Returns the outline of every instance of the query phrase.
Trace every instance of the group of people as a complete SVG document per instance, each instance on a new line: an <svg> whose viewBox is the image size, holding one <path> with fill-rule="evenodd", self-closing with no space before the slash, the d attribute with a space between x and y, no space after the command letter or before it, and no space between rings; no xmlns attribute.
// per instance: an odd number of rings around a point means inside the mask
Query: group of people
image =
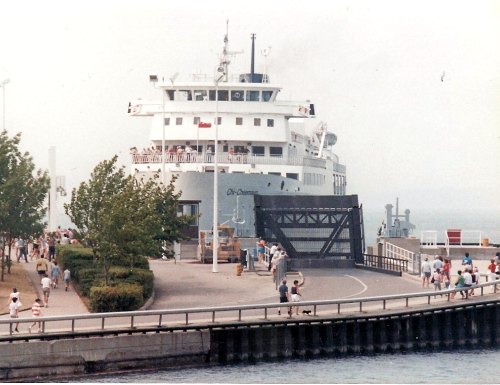
<svg viewBox="0 0 500 385"><path fill-rule="evenodd" d="M286 279L283 279L279 287L278 287L280 303L286 303L290 302L294 303L298 303L302 295L300 289L299 280L294 280L293 285L289 290ZM271 271L273 276L273 281L276 282L277 276L277 267L281 261L286 260L288 256L285 250L277 243L273 243L268 252L269 257L268 266L268 271ZM257 246L258 261L265 264L266 261L266 251L267 245L265 239L260 239ZM297 316L299 313L299 308L298 304L293 306L288 306L288 314L291 319L294 309ZM281 307L278 310L278 315L281 315Z"/></svg>
<svg viewBox="0 0 500 385"><path fill-rule="evenodd" d="M451 270L452 264L450 259L443 259L443 257L436 255L432 265L428 257L425 257L421 267L422 284L422 288L426 287L429 288L432 282L435 291L440 291L443 287L446 289L451 289ZM468 252L466 252L461 264L463 266L457 272L457 278L454 284L454 288L465 288L460 293L463 299L470 295L474 295L474 286L480 283L481 277L478 266L473 266L473 262ZM500 279L500 253L497 253L495 258L491 260L488 267L489 277L490 280ZM451 294L451 300L455 298L457 291Z"/></svg>
<svg viewBox="0 0 500 385"><path fill-rule="evenodd" d="M22 305L20 298L20 294L17 289L18 288L13 288L13 290L9 297L9 310L10 318L16 319L19 318L19 312ZM31 308L32 316L35 319L41 316L41 300L38 298L36 298ZM31 333L33 327L38 324L38 332L41 332L41 322L34 320L34 322L30 325L28 329L29 333ZM19 333L19 322L16 322L14 331Z"/></svg>
<svg viewBox="0 0 500 385"><path fill-rule="evenodd" d="M59 226L55 232L47 232L40 236L33 236L26 239L21 236L13 240L12 247L14 251L14 254L18 263L23 259L27 263L30 261L37 260L42 256L46 256L49 262L56 258L56 244L73 244L78 242L74 237L74 233L71 228L63 229Z"/></svg>
<svg viewBox="0 0 500 385"><path fill-rule="evenodd" d="M299 315L299 308L298 303L302 295L300 291L299 282L298 280L294 280L293 285L289 291L287 284L287 280L283 279L278 289L279 293L280 303L296 303L292 306L287 306L288 314L289 318L292 318L294 308L296 315ZM278 315L281 315L281 306L278 310Z"/></svg>
<svg viewBox="0 0 500 385"><path fill-rule="evenodd" d="M57 262L55 260L50 268L49 263L43 256L37 261L37 271L41 279L40 283L42 287L43 297L43 306L47 308L49 307L49 300L51 288L57 289L59 284L59 280L61 272ZM20 295L16 287L13 290L9 297L9 303L8 303L10 318L19 318L19 312L22 306ZM36 298L31 308L32 313L32 317L41 317L41 312L42 301L40 298ZM66 268L63 274L63 280L65 285L65 289L67 292L69 286L71 275L70 269ZM34 321L28 330L31 333L33 327L38 322L38 330L40 333L40 322ZM14 331L19 333L19 323L16 323ZM51 278L49 278L49 267L50 269L50 274Z"/></svg>

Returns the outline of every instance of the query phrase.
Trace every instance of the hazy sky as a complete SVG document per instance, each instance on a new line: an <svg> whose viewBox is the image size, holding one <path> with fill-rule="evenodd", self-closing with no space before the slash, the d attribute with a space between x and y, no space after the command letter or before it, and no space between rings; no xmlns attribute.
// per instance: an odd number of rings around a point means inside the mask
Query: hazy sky
<svg viewBox="0 0 500 385"><path fill-rule="evenodd" d="M48 168L48 147L55 144L57 150L57 174L65 175L68 192L88 176L98 162L119 153L121 163L130 166L128 149L133 146L143 147L149 144L150 119L126 116L127 106L130 99L160 97L147 80L150 73L169 76L179 71L179 79L188 79L193 72L212 73L222 47L226 20L229 19L230 49L245 52L235 57L231 68L234 73L249 71L251 33L257 33L257 51L272 46L266 65L272 81L284 86L281 99L311 99L315 104L318 118L327 122L329 129L338 135L336 150L348 171L348 194L358 194L366 209L381 209L399 197L404 208L500 208L500 1L247 1L150 1L35 1L3 2L0 7L0 80L11 78L6 87L6 125L10 133L22 132L22 148L33 154L37 167ZM264 58L258 53L256 70L263 71Z"/></svg>

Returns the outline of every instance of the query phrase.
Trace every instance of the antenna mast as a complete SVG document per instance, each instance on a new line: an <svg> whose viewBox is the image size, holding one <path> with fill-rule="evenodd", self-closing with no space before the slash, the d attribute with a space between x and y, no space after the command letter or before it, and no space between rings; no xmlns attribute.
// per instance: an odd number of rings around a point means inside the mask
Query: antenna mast
<svg viewBox="0 0 500 385"><path fill-rule="evenodd" d="M217 72L222 73L222 80L226 83L228 80L228 66L231 62L229 58L231 56L242 53L244 51L228 51L228 29L229 19L226 22L226 33L224 39L224 45L219 65Z"/></svg>

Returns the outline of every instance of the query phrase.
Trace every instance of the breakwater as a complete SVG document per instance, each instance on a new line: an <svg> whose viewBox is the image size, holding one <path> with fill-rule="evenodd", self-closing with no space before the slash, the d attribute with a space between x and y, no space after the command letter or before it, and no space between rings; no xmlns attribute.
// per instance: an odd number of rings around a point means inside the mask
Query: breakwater
<svg viewBox="0 0 500 385"><path fill-rule="evenodd" d="M476 303L462 303L446 307L425 309L417 311L383 313L367 315L334 317L305 317L300 319L222 324L198 325L173 331L165 327L146 331L136 327L135 332L125 335L68 339L20 341L0 344L0 379L10 381L59 376L79 375L151 368L162 369L263 361L302 357L306 358L404 351L437 350L464 347L498 347L500 324L500 299Z"/></svg>

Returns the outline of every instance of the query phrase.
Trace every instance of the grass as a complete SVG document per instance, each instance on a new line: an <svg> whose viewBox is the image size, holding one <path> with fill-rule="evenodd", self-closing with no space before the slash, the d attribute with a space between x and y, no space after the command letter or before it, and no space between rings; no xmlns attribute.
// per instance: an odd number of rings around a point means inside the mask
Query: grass
<svg viewBox="0 0 500 385"><path fill-rule="evenodd" d="M29 309L37 297L36 293L29 278L22 265L15 262L13 262L11 268L11 273L7 274L7 268L5 268L4 281L0 281L0 314L5 314L9 312L8 301L13 288L16 287L20 295L21 302L23 306L21 310ZM29 268L32 268L31 264Z"/></svg>

